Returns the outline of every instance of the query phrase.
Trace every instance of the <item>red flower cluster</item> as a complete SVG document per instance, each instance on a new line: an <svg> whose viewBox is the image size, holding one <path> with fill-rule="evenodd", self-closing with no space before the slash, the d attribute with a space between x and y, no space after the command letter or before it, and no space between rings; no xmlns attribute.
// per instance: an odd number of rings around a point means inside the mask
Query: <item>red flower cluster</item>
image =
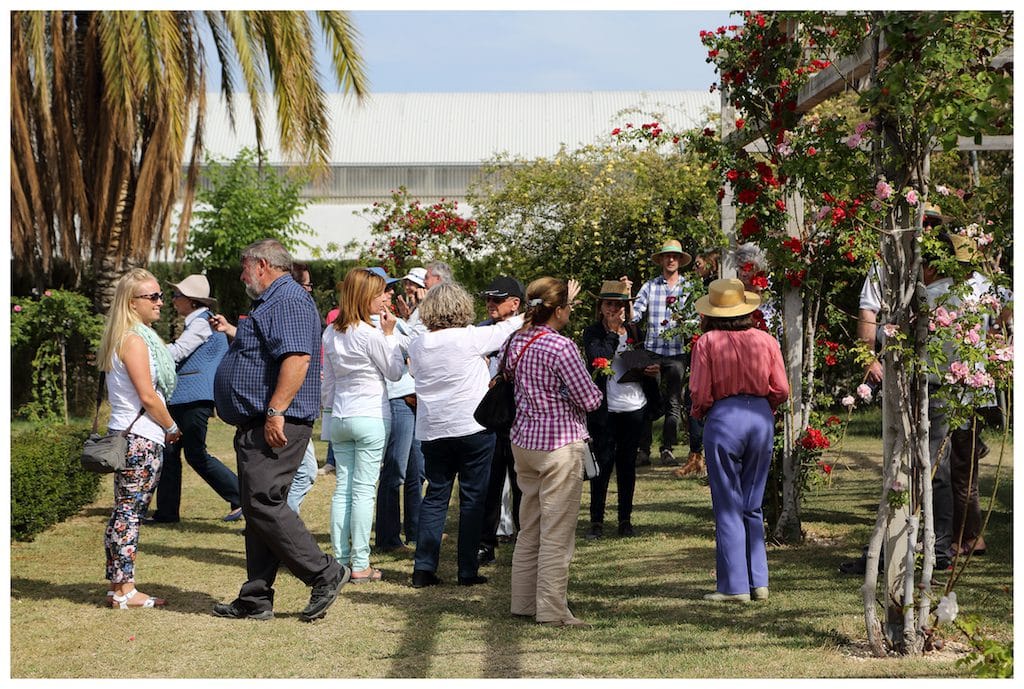
<svg viewBox="0 0 1024 689"><path fill-rule="evenodd" d="M798 256L803 252L803 244L799 238L791 237L781 242L782 246L790 250L794 254Z"/></svg>
<svg viewBox="0 0 1024 689"><path fill-rule="evenodd" d="M832 426L842 424L841 420L838 416L832 415L825 421L825 426Z"/></svg>
<svg viewBox="0 0 1024 689"><path fill-rule="evenodd" d="M830 447L830 441L821 430L810 427L808 427L804 435L799 441L801 446L809 450L815 450L824 449Z"/></svg>
<svg viewBox="0 0 1024 689"><path fill-rule="evenodd" d="M806 276L806 270L803 269L799 270L787 270L784 276L793 288L799 288L802 284Z"/></svg>
<svg viewBox="0 0 1024 689"><path fill-rule="evenodd" d="M760 289L767 289L768 285L768 278L762 273L758 273L751 278L751 285Z"/></svg>
<svg viewBox="0 0 1024 689"><path fill-rule="evenodd" d="M608 359L603 357L596 357L590 364L595 368L603 368L608 367L610 363Z"/></svg>

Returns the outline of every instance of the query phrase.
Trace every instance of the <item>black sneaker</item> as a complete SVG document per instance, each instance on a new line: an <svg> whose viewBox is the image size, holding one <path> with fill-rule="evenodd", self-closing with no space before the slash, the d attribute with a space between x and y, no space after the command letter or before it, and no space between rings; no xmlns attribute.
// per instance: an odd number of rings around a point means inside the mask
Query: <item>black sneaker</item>
<svg viewBox="0 0 1024 689"><path fill-rule="evenodd" d="M619 523L618 528L618 535L622 537L631 537L635 536L635 532L632 524L628 521Z"/></svg>
<svg viewBox="0 0 1024 689"><path fill-rule="evenodd" d="M300 619L305 622L310 622L324 617L328 608L334 603L340 590L351 578L351 570L348 566L342 565L342 571L332 583L313 586L309 603L300 614Z"/></svg>
<svg viewBox="0 0 1024 689"><path fill-rule="evenodd" d="M585 535L585 539L590 540L595 540L603 537L603 525L600 523L592 523Z"/></svg>
<svg viewBox="0 0 1024 689"><path fill-rule="evenodd" d="M228 603L217 603L213 606L212 613L215 616L224 618L239 619L267 620L274 618L273 610L255 610L243 605L237 600Z"/></svg>
<svg viewBox="0 0 1024 689"><path fill-rule="evenodd" d="M458 577L458 585L463 586L472 586L487 583L488 579L486 576L477 575L472 577Z"/></svg>
<svg viewBox="0 0 1024 689"><path fill-rule="evenodd" d="M414 570L412 577L412 588L421 588L430 586L439 585L441 581L434 572L423 570Z"/></svg>
<svg viewBox="0 0 1024 689"><path fill-rule="evenodd" d="M637 457L635 462L636 466L651 466L650 450L638 450Z"/></svg>
<svg viewBox="0 0 1024 689"><path fill-rule="evenodd" d="M496 561L496 557L495 550L488 546L482 546L478 551L478 565L483 566L491 564Z"/></svg>

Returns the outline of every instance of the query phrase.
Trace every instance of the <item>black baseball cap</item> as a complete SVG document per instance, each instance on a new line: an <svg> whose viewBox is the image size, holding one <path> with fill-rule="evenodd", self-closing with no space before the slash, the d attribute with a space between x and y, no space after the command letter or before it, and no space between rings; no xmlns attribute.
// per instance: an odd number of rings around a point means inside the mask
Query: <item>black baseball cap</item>
<svg viewBox="0 0 1024 689"><path fill-rule="evenodd" d="M497 276L481 294L485 297L496 297L500 298L515 297L521 301L525 300L525 291L521 282L514 278L506 276Z"/></svg>

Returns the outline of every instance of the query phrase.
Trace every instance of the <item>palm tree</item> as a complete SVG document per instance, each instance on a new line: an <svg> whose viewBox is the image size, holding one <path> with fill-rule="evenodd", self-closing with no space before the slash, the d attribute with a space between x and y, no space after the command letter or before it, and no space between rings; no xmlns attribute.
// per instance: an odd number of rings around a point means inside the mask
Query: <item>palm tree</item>
<svg viewBox="0 0 1024 689"><path fill-rule="evenodd" d="M321 168L327 161L330 143L326 101L314 58L318 27L329 48L332 72L343 90L363 97L369 88L357 47L358 35L346 11L15 11L11 16L11 185L13 277L41 288L57 280L77 287L90 275L95 281L94 302L105 311L108 287L127 266L145 264L150 254L170 245L172 210L181 194L183 205L174 248L176 259L183 257L202 148L207 57L202 35L208 29L232 123L236 120L232 98L237 86L232 68L237 63L249 101L259 149L266 139L264 108L273 105L282 152ZM187 178L182 186L183 162L189 133L192 137Z"/></svg>

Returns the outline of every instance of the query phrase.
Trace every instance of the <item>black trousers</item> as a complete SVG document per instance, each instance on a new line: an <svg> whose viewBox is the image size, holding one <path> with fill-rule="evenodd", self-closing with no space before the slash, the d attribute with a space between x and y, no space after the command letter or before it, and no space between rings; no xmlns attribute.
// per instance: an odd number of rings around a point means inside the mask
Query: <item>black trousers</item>
<svg viewBox="0 0 1024 689"><path fill-rule="evenodd" d="M491 461L490 475L484 510L483 527L481 538L481 545L494 549L497 545L497 531L499 527L505 476L509 478L512 495L512 513L515 530L519 530L519 511L522 494L517 483L510 438L496 433L496 440Z"/></svg>
<svg viewBox="0 0 1024 689"><path fill-rule="evenodd" d="M599 428L594 428L592 446L601 470L598 477L590 481L591 500L590 515L592 523L602 523L604 519L607 495L612 469L615 469L618 498L618 523L630 522L636 479L635 461L646 408L629 412L608 412L606 423Z"/></svg>
<svg viewBox="0 0 1024 689"><path fill-rule="evenodd" d="M283 564L299 579L309 586L326 584L337 578L342 568L335 558L323 552L300 518L287 504L289 488L307 447L312 431L312 422L304 423L286 419L284 431L288 441L283 448L271 448L265 439L262 418L253 423L240 425L234 437L238 467L242 509L246 520L245 537L247 580L240 589L238 601L249 609L268 610L273 608L274 584L279 567Z"/></svg>
<svg viewBox="0 0 1024 689"><path fill-rule="evenodd" d="M179 519L181 496L182 469L181 456L183 452L187 462L221 498L230 504L232 510L240 505L238 477L217 458L209 454L206 442L208 423L214 408L213 401L199 401L184 404L168 406L168 410L182 432L181 442L164 447L164 459L156 495L156 511L153 517L168 521Z"/></svg>

